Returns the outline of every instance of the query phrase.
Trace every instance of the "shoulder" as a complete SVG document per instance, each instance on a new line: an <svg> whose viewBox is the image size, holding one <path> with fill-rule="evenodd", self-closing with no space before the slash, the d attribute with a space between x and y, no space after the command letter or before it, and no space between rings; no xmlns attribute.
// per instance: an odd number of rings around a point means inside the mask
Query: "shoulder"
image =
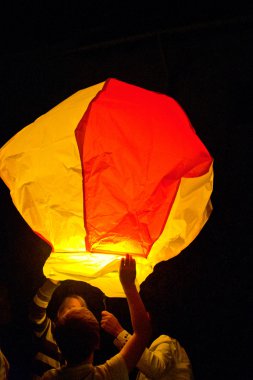
<svg viewBox="0 0 253 380"><path fill-rule="evenodd" d="M177 344L177 340L167 335L161 335L155 339L152 343L150 347L153 346L151 347L155 346L165 343L172 345L176 345Z"/></svg>
<svg viewBox="0 0 253 380"><path fill-rule="evenodd" d="M46 380L57 379L58 375L58 371L55 369L51 369L44 373L41 379L42 380Z"/></svg>
<svg viewBox="0 0 253 380"><path fill-rule="evenodd" d="M170 335L165 335L163 334L159 336L155 341L157 340L160 341L166 341L175 342L176 340L176 339L169 336Z"/></svg>
<svg viewBox="0 0 253 380"><path fill-rule="evenodd" d="M170 351L173 356L176 367L180 362L180 366L184 367L185 364L187 366L186 367L190 369L191 365L189 357L185 349L180 343L177 339L172 338L166 335L161 335L156 341L156 346L159 350L159 345L161 348L167 346L169 351Z"/></svg>
<svg viewBox="0 0 253 380"><path fill-rule="evenodd" d="M178 357L182 356L180 355L187 356L185 351L184 349L177 340L167 335L161 335L153 341L149 347L150 352L163 352L163 353L175 358L178 356Z"/></svg>
<svg viewBox="0 0 253 380"><path fill-rule="evenodd" d="M128 371L124 360L121 354L119 352L118 354L114 356L108 360L103 364L95 367L95 370L98 380L102 374L106 379L107 377L113 380L121 379L123 380L127 380L129 379L128 375Z"/></svg>

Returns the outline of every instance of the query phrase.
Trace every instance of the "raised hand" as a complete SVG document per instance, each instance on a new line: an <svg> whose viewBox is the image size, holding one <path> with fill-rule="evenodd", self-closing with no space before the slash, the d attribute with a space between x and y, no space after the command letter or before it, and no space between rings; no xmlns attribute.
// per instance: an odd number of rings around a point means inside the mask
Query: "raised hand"
<svg viewBox="0 0 253 380"><path fill-rule="evenodd" d="M127 254L126 253L126 257L122 258L120 263L119 276L122 285L124 289L127 289L133 285L134 285L136 276L136 264L135 260L131 255Z"/></svg>

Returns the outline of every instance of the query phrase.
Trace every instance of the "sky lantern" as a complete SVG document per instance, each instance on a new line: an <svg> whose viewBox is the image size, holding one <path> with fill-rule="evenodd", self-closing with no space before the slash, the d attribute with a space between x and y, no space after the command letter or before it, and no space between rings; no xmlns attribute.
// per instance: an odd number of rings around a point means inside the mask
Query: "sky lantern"
<svg viewBox="0 0 253 380"><path fill-rule="evenodd" d="M197 135L186 114L178 103L171 97L111 78L106 81L79 91L65 100L24 128L8 141L0 150L0 176L10 190L11 198L19 212L34 232L47 242L52 249L43 269L45 275L60 280L72 279L87 282L99 288L109 297L125 296L118 278L118 265L122 254L130 253L134 255L137 263L137 281L139 286L152 271L156 264L177 255L194 240L207 221L212 211L211 196L213 185L213 159Z"/></svg>

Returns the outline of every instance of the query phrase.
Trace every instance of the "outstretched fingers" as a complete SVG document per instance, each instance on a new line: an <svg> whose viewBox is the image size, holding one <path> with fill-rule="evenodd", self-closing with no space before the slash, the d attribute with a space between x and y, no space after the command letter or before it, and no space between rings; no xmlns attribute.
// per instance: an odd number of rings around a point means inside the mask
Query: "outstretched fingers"
<svg viewBox="0 0 253 380"><path fill-rule="evenodd" d="M134 283L136 275L136 263L134 258L130 254L126 254L126 256L121 258L120 267L120 279L123 286L126 285L133 283Z"/></svg>

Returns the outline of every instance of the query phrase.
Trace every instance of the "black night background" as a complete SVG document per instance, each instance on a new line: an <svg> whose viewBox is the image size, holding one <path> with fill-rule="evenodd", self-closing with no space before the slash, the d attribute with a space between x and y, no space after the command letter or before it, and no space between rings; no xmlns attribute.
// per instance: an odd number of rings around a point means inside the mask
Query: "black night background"
<svg viewBox="0 0 253 380"><path fill-rule="evenodd" d="M104 81L111 77L171 96L184 108L196 131L214 159L214 188L212 196L213 211L209 220L197 238L186 249L173 259L160 263L142 285L141 292L156 311L157 321L161 329L180 340L190 356L196 380L222 379L237 380L248 380L252 378L251 340L252 320L252 281L250 260L252 253L252 193L251 176L252 148L253 12L252 5L235 4L203 5L161 4L157 2L143 5L119 4L113 6L112 2L66 2L32 2L22 1L15 5L11 2L1 6L1 116L0 146L4 145L14 134L62 101L79 90ZM28 379L33 343L27 319L27 308L38 287L44 280L42 268L51 250L26 224L13 205L8 188L0 181L1 222L0 285L0 345L11 363L11 379ZM125 324L129 323L124 300L108 299L108 306ZM100 307L100 293L91 288L91 302L97 312ZM106 350L110 352L110 342L105 341Z"/></svg>

